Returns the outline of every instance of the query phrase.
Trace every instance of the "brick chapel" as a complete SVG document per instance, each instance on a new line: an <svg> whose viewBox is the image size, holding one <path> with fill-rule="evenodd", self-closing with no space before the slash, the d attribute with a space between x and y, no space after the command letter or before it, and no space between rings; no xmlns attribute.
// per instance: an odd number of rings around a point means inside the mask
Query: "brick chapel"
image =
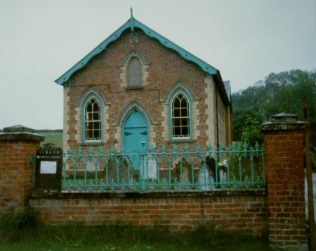
<svg viewBox="0 0 316 251"><path fill-rule="evenodd" d="M64 149L91 146L108 149L113 146L116 150L131 151L136 151L150 147L157 148L163 145L171 147L175 143L181 148L186 144L193 149L198 143L201 147L225 145L231 144L231 120L230 89L229 82L224 83L219 70L195 56L137 20L131 15L130 19L70 69L57 79L56 83L63 86L64 92Z"/></svg>

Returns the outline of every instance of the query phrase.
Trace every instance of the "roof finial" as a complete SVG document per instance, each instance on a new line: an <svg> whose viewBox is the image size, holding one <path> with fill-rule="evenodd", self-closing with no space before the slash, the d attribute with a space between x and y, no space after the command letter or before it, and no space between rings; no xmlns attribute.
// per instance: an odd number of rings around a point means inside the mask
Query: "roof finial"
<svg viewBox="0 0 316 251"><path fill-rule="evenodd" d="M130 9L131 17L129 21L130 25L130 26L132 33L134 30L134 23L133 10L132 5Z"/></svg>

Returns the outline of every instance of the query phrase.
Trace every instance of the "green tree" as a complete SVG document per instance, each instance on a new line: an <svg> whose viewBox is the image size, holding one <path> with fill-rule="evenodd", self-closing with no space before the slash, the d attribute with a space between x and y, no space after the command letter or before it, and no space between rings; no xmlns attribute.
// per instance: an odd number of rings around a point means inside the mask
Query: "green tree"
<svg viewBox="0 0 316 251"><path fill-rule="evenodd" d="M308 106L308 114L311 122L316 123L316 71L309 72L300 70L293 70L288 72L282 72L277 74L271 73L265 80L265 89L262 96L266 98L262 104L263 115L265 119L269 119L273 114L281 112L293 113L298 115L300 119L303 119L302 105L306 102Z"/></svg>
<svg viewBox="0 0 316 251"><path fill-rule="evenodd" d="M247 141L252 144L254 140L262 141L261 134L261 123L270 119L272 115L282 112L297 114L299 119L303 119L303 104L306 103L308 107L308 115L311 123L316 123L316 70L314 71L291 70L289 71L278 73L272 73L267 76L264 81L259 81L253 85L242 91L232 94L233 118L233 140L238 141Z"/></svg>
<svg viewBox="0 0 316 251"><path fill-rule="evenodd" d="M248 113L248 114L245 115L244 120L244 125L241 131L241 140L242 142L246 142L251 145L253 146L257 143L262 143L262 139L261 126L262 122L256 115Z"/></svg>

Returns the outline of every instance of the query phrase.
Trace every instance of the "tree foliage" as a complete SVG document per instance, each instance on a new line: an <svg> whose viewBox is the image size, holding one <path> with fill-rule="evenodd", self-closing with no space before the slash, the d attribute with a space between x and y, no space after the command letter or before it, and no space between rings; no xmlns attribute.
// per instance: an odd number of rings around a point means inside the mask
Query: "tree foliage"
<svg viewBox="0 0 316 251"><path fill-rule="evenodd" d="M308 116L311 123L316 123L316 71L291 70L289 71L278 73L272 73L267 76L264 81L260 81L242 91L232 94L233 118L233 140L238 141L245 141L251 144L262 140L261 131L261 124L265 121L270 120L272 115L282 112L290 113L298 115L299 119L303 120L303 106L306 102L308 109Z"/></svg>

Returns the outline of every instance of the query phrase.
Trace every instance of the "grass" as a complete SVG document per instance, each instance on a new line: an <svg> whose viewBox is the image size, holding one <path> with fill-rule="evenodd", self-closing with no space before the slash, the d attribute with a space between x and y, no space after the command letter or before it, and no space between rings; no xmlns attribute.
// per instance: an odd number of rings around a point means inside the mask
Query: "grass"
<svg viewBox="0 0 316 251"><path fill-rule="evenodd" d="M159 250L188 251L208 250L217 251L229 250L234 251L271 251L264 239L256 239L249 235L242 234L238 232L226 232L218 230L215 224L210 223L199 226L195 231L180 233L175 233L166 228L146 229L133 226L103 225L99 226L89 226L80 224L76 224L61 226L51 226L43 225L40 221L37 212L30 208L16 212L10 210L2 214L0 218L0 251L5 250L18 251L31 250L48 250L52 251L65 250L80 250L102 251L109 250L114 251L118 250L137 251Z"/></svg>
<svg viewBox="0 0 316 251"><path fill-rule="evenodd" d="M160 230L145 230L130 226L99 226L95 227L80 225L70 225L66 226L42 226L34 228L29 227L0 232L1 236L0 243L0 251L5 250L51 250L49 251L58 250L101 250L112 250L110 251L125 250L131 251L166 250L183 251L208 250L221 251L225 250L238 251L266 251L271 250L263 240L257 239L237 233L229 233L221 232L212 228L201 226L196 231L176 234Z"/></svg>

